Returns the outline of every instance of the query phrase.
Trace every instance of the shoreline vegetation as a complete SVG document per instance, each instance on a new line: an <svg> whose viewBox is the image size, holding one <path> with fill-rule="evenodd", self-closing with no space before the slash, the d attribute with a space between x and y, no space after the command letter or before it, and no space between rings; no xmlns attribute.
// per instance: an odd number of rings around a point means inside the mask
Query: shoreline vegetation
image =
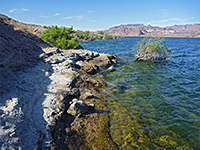
<svg viewBox="0 0 200 150"><path fill-rule="evenodd" d="M73 27L68 27L70 28L64 27L52 26L48 26L45 31L44 30L40 36L41 40L42 39L46 42L58 48L65 49L65 50L70 49L83 49L80 44L79 42L82 41L92 41L110 39L116 39L117 37L118 36L113 36L109 34L105 33L101 31L97 33L95 33L88 31L83 32L81 31L77 31L73 30Z"/></svg>
<svg viewBox="0 0 200 150"><path fill-rule="evenodd" d="M163 43L164 39L165 38L158 37L152 38L148 37L144 37L143 40L139 41L137 45L133 48L133 50L135 53L135 61L140 61L157 62L161 62L168 61L172 55L171 51L168 49L167 45Z"/></svg>
<svg viewBox="0 0 200 150"><path fill-rule="evenodd" d="M0 38L2 44L0 46L1 51L0 69L2 72L0 76L1 89L0 93L2 106L0 108L0 116L2 123L2 132L5 134L0 136L1 149L45 149L50 147L53 149L118 149L118 145L113 142L110 136L109 129L109 118L101 96L96 89L106 86L101 80L96 79L93 75L102 70L106 70L116 64L117 60L115 56L107 54L102 54L85 50L74 50L81 48L79 41L90 41L108 39L115 39L118 37L102 32L95 33L87 31L85 32L75 31L71 28L53 26L46 28L39 26L21 23L10 18L4 15L0 15L0 26L2 30ZM8 128L7 124L11 125Z"/></svg>
<svg viewBox="0 0 200 150"><path fill-rule="evenodd" d="M112 39L116 39L120 36L114 36L110 34L106 33L102 31L98 32L94 32L86 31L85 32L81 31L75 31L75 32L74 36L77 37L78 40L81 41L90 41L103 40Z"/></svg>

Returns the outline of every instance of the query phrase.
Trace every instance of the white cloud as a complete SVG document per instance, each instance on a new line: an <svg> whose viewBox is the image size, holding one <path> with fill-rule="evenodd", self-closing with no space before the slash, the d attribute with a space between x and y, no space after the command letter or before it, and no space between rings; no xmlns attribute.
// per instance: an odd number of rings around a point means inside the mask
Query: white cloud
<svg viewBox="0 0 200 150"><path fill-rule="evenodd" d="M29 9L25 8L21 8L22 11L29 11Z"/></svg>
<svg viewBox="0 0 200 150"><path fill-rule="evenodd" d="M60 16L62 14L59 13L57 13L53 16Z"/></svg>
<svg viewBox="0 0 200 150"><path fill-rule="evenodd" d="M11 13L13 13L18 10L16 9L12 9L8 11Z"/></svg>
<svg viewBox="0 0 200 150"><path fill-rule="evenodd" d="M65 17L62 19L73 19L75 17L71 16L67 16L69 17Z"/></svg>
<svg viewBox="0 0 200 150"><path fill-rule="evenodd" d="M13 12L17 13L21 13L25 12L30 11L29 9L25 8L21 8L17 9L19 8L15 8L8 11L11 13L15 13Z"/></svg>
<svg viewBox="0 0 200 150"><path fill-rule="evenodd" d="M77 20L81 20L85 17L83 15L79 15L77 16L70 16L62 18L64 19L72 19Z"/></svg>
<svg viewBox="0 0 200 150"><path fill-rule="evenodd" d="M175 17L177 18L169 18L158 20L148 22L145 24L149 24L159 26L166 26L178 24L187 24L194 20L195 19L197 19L195 17L185 18L181 18Z"/></svg>
<svg viewBox="0 0 200 150"><path fill-rule="evenodd" d="M47 18L56 17L62 15L60 13L56 13L56 14L50 16L46 16L42 15L39 17L43 18Z"/></svg>

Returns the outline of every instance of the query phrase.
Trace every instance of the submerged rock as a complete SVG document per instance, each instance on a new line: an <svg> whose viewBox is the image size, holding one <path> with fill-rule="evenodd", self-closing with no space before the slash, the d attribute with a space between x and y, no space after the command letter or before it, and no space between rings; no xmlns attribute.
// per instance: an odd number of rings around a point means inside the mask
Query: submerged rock
<svg viewBox="0 0 200 150"><path fill-rule="evenodd" d="M67 111L67 113L73 116L78 116L79 114L79 116L84 114L88 114L89 113L94 112L94 106L87 105L87 104L82 101L77 99L73 99L69 108Z"/></svg>
<svg viewBox="0 0 200 150"><path fill-rule="evenodd" d="M169 57L166 55L162 53L156 52L155 52L151 54L145 53L137 53L135 56L135 61L139 61L154 62L161 62L169 60Z"/></svg>

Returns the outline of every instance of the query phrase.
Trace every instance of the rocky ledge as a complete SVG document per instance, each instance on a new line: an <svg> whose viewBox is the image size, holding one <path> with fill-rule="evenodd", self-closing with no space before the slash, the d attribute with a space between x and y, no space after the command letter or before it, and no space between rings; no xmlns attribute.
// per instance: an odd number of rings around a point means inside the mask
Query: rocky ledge
<svg viewBox="0 0 200 150"><path fill-rule="evenodd" d="M58 74L56 78L61 76L69 82L63 82L63 79L59 85L56 79L57 90L53 84L54 89L53 92L56 93L53 98L57 100L53 110L48 113L50 116L48 122L48 128L50 132L53 139L49 146L58 149L101 149L107 148L112 149L116 148L116 146L109 137L108 128L108 119L106 113L105 108L101 100L101 96L95 89L106 85L102 81L97 79L92 75L115 64L117 59L114 56L106 54L101 54L93 52L82 50L71 50L69 51L64 51L56 56L48 57L47 62L52 63L59 68L62 66L62 69L55 69L56 74ZM62 61L62 56L65 56L64 61Z"/></svg>
<svg viewBox="0 0 200 150"><path fill-rule="evenodd" d="M12 85L10 92L4 93L1 96L1 103L6 103L0 107L1 125L0 133L1 137L0 143L2 149L43 149L47 148L58 149L90 149L108 147L115 147L115 144L108 137L109 135L106 129L107 124L107 120L104 107L101 101L101 97L94 87L102 87L106 85L101 81L92 76L94 74L103 69L105 69L116 63L116 60L114 56L106 54L101 54L84 50L73 50L65 51L52 47L54 48L46 48L46 52L40 55L41 60L33 67L29 68L25 68L15 73L17 80ZM98 143L103 141L105 143Z"/></svg>
<svg viewBox="0 0 200 150"><path fill-rule="evenodd" d="M52 47L27 30L25 24L23 24L23 30L15 29L15 22L9 23L5 16L0 16L0 25L1 29L0 36L0 121L0 148L3 149L66 149L117 149L117 147L110 137L108 130L108 119L106 111L101 99L101 95L97 92L96 88L106 86L103 82L95 78L94 74L115 64L117 59L114 56L106 54L101 54L85 50L63 50ZM17 25L22 26L19 22Z"/></svg>

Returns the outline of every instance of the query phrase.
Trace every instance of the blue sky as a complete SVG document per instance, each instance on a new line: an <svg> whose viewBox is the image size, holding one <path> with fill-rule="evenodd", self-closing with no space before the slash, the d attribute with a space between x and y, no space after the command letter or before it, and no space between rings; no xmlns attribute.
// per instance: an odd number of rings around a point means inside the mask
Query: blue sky
<svg viewBox="0 0 200 150"><path fill-rule="evenodd" d="M75 29L86 30L96 31L95 30L107 29L113 26L123 24L137 24L141 23L147 25L149 24L155 26L163 26L161 27L172 25L189 24L200 23L200 0L0 0L0 13L8 16L21 22L50 26L48 25L68 26L66 27L73 26Z"/></svg>

